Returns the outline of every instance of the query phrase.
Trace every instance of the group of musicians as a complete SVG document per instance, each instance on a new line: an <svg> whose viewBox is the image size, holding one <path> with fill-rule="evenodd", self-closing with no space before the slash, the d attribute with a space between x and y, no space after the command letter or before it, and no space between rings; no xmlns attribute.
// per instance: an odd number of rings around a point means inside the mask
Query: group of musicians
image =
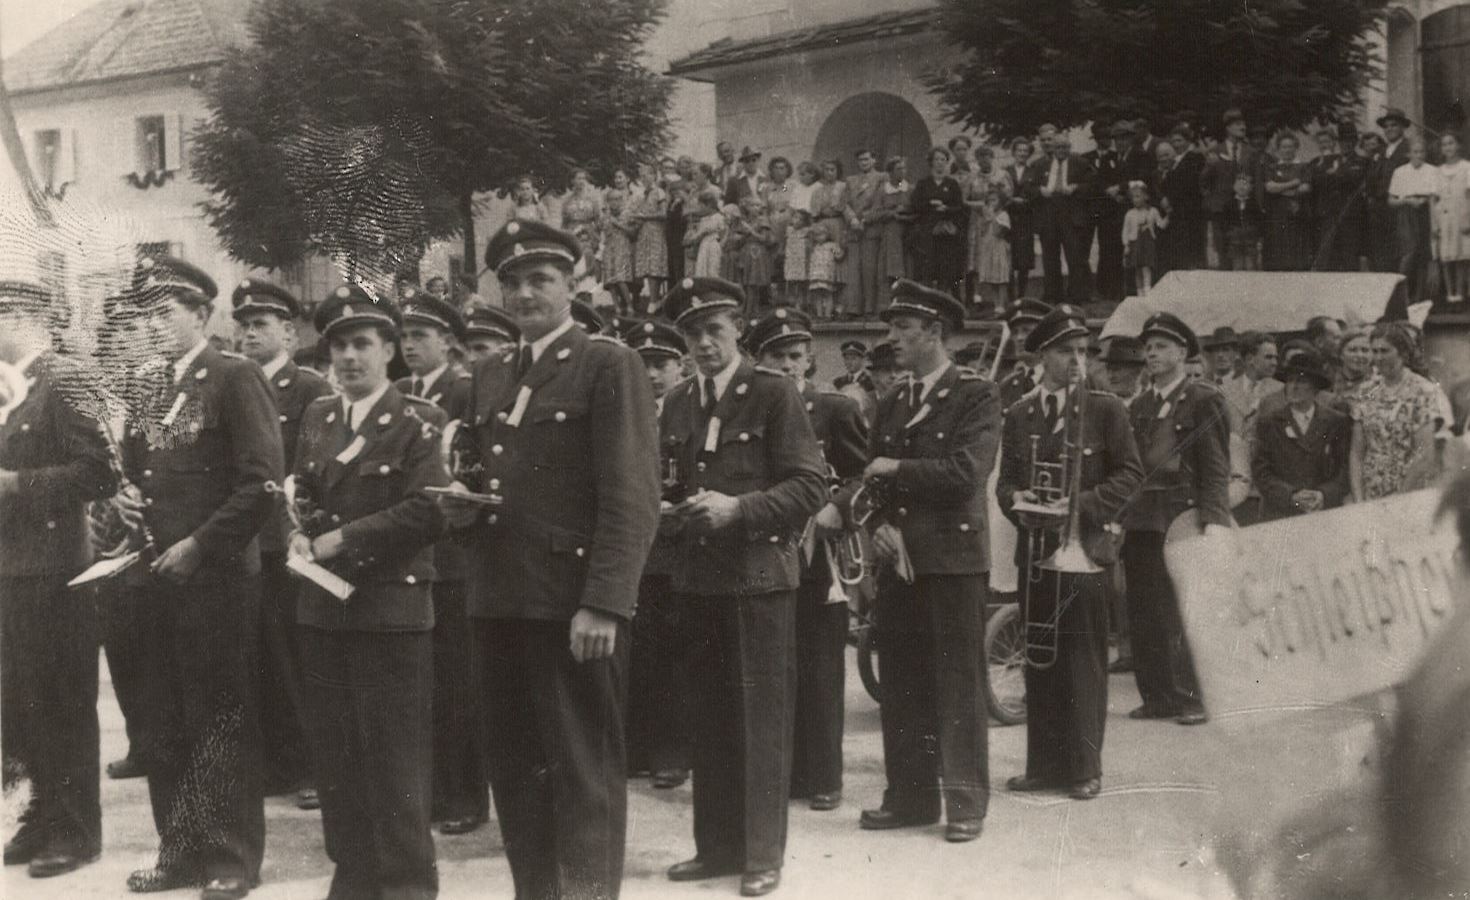
<svg viewBox="0 0 1470 900"><path fill-rule="evenodd" d="M469 318L432 296L395 304L354 283L335 289L314 313L337 388L287 359L284 337L298 302L278 286L247 280L231 296L247 359L212 348L202 328L218 289L205 273L177 258L151 258L124 304L145 315L163 357L140 371L139 399L116 449L49 384L67 360L49 350L48 297L22 285L0 285L0 357L23 372L31 397L0 418L0 578L5 646L5 754L33 778L35 799L4 857L40 877L73 870L98 855L96 659L84 660L98 627L65 583L84 564L85 504L112 496L141 560L107 585L146 659L115 686L130 721L130 762L145 772L161 846L156 866L127 879L135 893L198 885L207 900L242 897L258 882L264 842L261 774L309 760L301 802L320 806L335 898L436 896L432 831L472 832L495 808L518 898L617 897L622 879L629 772L649 772L660 789L693 779L693 857L667 871L675 882L738 875L742 895L762 896L780 885L790 798L824 811L841 805L844 654L852 557L872 553L882 662L885 793L859 824L876 831L939 823L951 843L979 838L989 798L984 620L990 557L986 486L999 454L998 503L1023 534L1016 557L1027 629L1028 766L1007 788L1096 797L1101 786L1108 619L1100 572L1122 559L1144 704L1133 716L1204 719L1163 556L1163 534L1177 512L1197 508L1201 527L1225 524L1225 423L1218 394L1182 375L1196 338L1178 318L1154 315L1140 335L1153 387L1130 405L1086 381L1088 330L1078 309L1021 302L1011 322L1024 364L999 385L950 359L945 343L963 328L964 307L948 294L900 279L883 314L891 333L872 370L848 376L856 391L873 384L877 406L814 386L811 320L787 307L746 323L742 289L717 278L685 278L664 301L668 321L636 322L619 337L594 333L573 315L576 238L539 222L510 222L486 247L506 307ZM449 361L454 341L472 349L472 373ZM395 383L387 373L399 353L412 373ZM76 613L59 636L52 610Z"/></svg>

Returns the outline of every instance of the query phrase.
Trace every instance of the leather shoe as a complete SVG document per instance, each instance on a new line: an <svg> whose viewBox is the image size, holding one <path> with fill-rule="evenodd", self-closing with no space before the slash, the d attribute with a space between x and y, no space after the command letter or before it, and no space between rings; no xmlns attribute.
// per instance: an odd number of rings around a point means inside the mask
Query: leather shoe
<svg viewBox="0 0 1470 900"><path fill-rule="evenodd" d="M780 869L775 869L744 873L741 878L740 892L742 896L752 897L763 896L772 892L780 885Z"/></svg>
<svg viewBox="0 0 1470 900"><path fill-rule="evenodd" d="M954 843L960 843L972 841L980 837L983 830L983 819L972 819L963 821L947 823L945 831L945 840Z"/></svg>
<svg viewBox="0 0 1470 900"><path fill-rule="evenodd" d="M1164 708L1152 706L1145 704L1130 711L1127 716L1131 719L1140 720L1173 718L1177 714Z"/></svg>
<svg viewBox="0 0 1470 900"><path fill-rule="evenodd" d="M140 764L129 756L106 764L106 771L109 778L115 780L121 780L144 777L147 773Z"/></svg>
<svg viewBox="0 0 1470 900"><path fill-rule="evenodd" d="M651 779L651 786L656 789L671 789L679 787L687 781L688 771L684 769L667 769L654 772Z"/></svg>
<svg viewBox="0 0 1470 900"><path fill-rule="evenodd" d="M937 823L939 819L938 814L931 816L906 815L884 808L870 810L863 810L860 817L860 828L867 830L888 830L900 828L924 826Z"/></svg>
<svg viewBox="0 0 1470 900"><path fill-rule="evenodd" d="M251 888L250 884L246 879L238 877L213 878L205 885L201 893L201 900L237 900L244 897L249 893Z"/></svg>
<svg viewBox="0 0 1470 900"><path fill-rule="evenodd" d="M666 873L669 880L677 882L703 880L737 874L741 873L741 867L732 863L724 863L696 857L671 866Z"/></svg>
<svg viewBox="0 0 1470 900"><path fill-rule="evenodd" d="M1060 786L1051 780L1037 777L1013 776L1007 779L1005 786L1008 791L1017 792L1038 792L1051 790Z"/></svg>
<svg viewBox="0 0 1470 900"><path fill-rule="evenodd" d="M829 811L837 809L841 804L842 795L840 791L830 793L821 793L813 794L810 799L809 804L810 809L817 811Z"/></svg>
<svg viewBox="0 0 1470 900"><path fill-rule="evenodd" d="M1180 725L1197 725L1207 723L1208 717L1203 709L1190 709L1179 714L1176 720Z"/></svg>
<svg viewBox="0 0 1470 900"><path fill-rule="evenodd" d="M445 835L458 835L470 833L480 828L484 822L483 818L477 815L473 815L444 821L439 828L440 832Z"/></svg>
<svg viewBox="0 0 1470 900"><path fill-rule="evenodd" d="M28 864L44 850L46 845L46 836L44 828L28 823L23 824L13 837L4 844L3 861L5 866Z"/></svg>
<svg viewBox="0 0 1470 900"><path fill-rule="evenodd" d="M203 883L201 879L191 872L179 869L154 868L135 870L128 876L127 883L128 890L135 893L149 893L167 891L185 887L199 886Z"/></svg>
<svg viewBox="0 0 1470 900"><path fill-rule="evenodd" d="M321 805L320 799L316 788L302 788L297 793L295 804L297 809L308 811L320 809Z"/></svg>
<svg viewBox="0 0 1470 900"><path fill-rule="evenodd" d="M28 875L33 878L48 878L68 873L96 860L100 854L97 850L87 854L77 852L69 847L51 847L39 853L30 860L28 867Z"/></svg>
<svg viewBox="0 0 1470 900"><path fill-rule="evenodd" d="M1068 793L1071 798L1077 800L1090 800L1095 798L1099 795L1101 788L1100 778L1093 778L1073 784Z"/></svg>

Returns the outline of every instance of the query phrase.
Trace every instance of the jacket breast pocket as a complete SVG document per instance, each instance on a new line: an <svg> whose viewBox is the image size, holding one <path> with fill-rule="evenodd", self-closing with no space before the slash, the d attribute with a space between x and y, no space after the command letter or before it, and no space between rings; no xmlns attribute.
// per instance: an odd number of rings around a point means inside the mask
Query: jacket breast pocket
<svg viewBox="0 0 1470 900"><path fill-rule="evenodd" d="M723 430L720 436L718 451L721 470L733 479L751 479L761 477L765 471L766 442L764 432L764 422L739 427L731 426Z"/></svg>
<svg viewBox="0 0 1470 900"><path fill-rule="evenodd" d="M161 428L168 432L168 439L162 443L166 448L157 460L157 467L177 472L207 473L221 469L227 460L226 443L217 407L190 396L180 408L180 412L173 422Z"/></svg>
<svg viewBox="0 0 1470 900"><path fill-rule="evenodd" d="M565 400L549 398L528 408L523 425L527 442L527 457L535 466L561 468L585 467L588 463L586 444L590 409L585 400Z"/></svg>
<svg viewBox="0 0 1470 900"><path fill-rule="evenodd" d="M397 458L377 458L365 460L359 463L356 469L356 475L361 494L359 499L361 508L368 509L380 509L391 505L401 498L405 488L406 472Z"/></svg>

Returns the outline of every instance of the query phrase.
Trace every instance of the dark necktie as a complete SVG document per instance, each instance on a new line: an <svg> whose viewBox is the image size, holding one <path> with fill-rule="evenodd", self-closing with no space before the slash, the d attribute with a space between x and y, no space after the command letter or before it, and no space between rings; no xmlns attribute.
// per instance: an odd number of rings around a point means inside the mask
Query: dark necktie
<svg viewBox="0 0 1470 900"><path fill-rule="evenodd" d="M703 394L703 411L707 417L712 415L717 401L715 386L712 378L706 378L703 385L704 389Z"/></svg>
<svg viewBox="0 0 1470 900"><path fill-rule="evenodd" d="M533 362L532 350L530 344L522 345L518 361L517 370L517 376L518 380L524 378L532 366Z"/></svg>
<svg viewBox="0 0 1470 900"><path fill-rule="evenodd" d="M1045 398L1045 433L1049 435L1053 430L1059 417L1058 395L1054 394L1047 394Z"/></svg>
<svg viewBox="0 0 1470 900"><path fill-rule="evenodd" d="M353 415L353 406L349 403L346 408L344 419L347 428L350 433L354 430Z"/></svg>
<svg viewBox="0 0 1470 900"><path fill-rule="evenodd" d="M921 401L923 390L922 382L915 382L910 385L909 406L909 413L910 417L916 415L921 405Z"/></svg>
<svg viewBox="0 0 1470 900"><path fill-rule="evenodd" d="M412 380L411 391L412 396L419 397L424 397L424 383L422 378L418 376L414 376Z"/></svg>

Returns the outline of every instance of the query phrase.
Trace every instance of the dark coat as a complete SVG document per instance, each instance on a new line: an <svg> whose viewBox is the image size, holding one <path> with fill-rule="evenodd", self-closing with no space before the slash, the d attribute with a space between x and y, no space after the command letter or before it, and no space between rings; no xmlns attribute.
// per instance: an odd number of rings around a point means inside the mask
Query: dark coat
<svg viewBox="0 0 1470 900"><path fill-rule="evenodd" d="M282 436L285 468L292 471L295 462L301 421L309 404L320 397L331 395L335 391L327 380L312 370L300 368L290 360L269 379L276 404ZM290 529L284 506L284 499L278 496L276 500L277 509L267 522L260 535L262 553L283 554L287 551L286 537Z"/></svg>
<svg viewBox="0 0 1470 900"><path fill-rule="evenodd" d="M1095 220L1115 219L1121 220L1129 205L1127 186L1128 177L1123 156L1114 150L1092 150L1080 156L1094 173L1087 203ZM1117 198L1108 195L1106 190L1111 187L1117 188Z"/></svg>
<svg viewBox="0 0 1470 900"><path fill-rule="evenodd" d="M328 521L327 530L340 528L344 544L343 554L324 564L358 588L345 604L312 585L305 586L298 612L298 623L325 629L361 631L423 631L434 625L429 586L434 576L432 542L443 533L444 524L435 500L422 489L449 484L439 453L439 432L446 420L442 412L427 401L406 397L390 385L353 434L346 429L340 396L321 397L309 407L303 423L295 470L298 496L307 491ZM341 459L358 436L364 443L346 460Z"/></svg>
<svg viewBox="0 0 1470 900"><path fill-rule="evenodd" d="M1116 538L1106 530L1142 482L1143 470L1125 405L1116 397L1103 391L1089 390L1082 433L1082 476L1079 504L1082 544L1092 562L1105 566L1116 562ZM1045 411L1039 387L1008 409L1004 420L1000 464L996 492L1001 511L1019 530L1024 528L1013 508L1015 492L1029 489L1032 479L1032 434L1042 437L1036 448L1038 460L1057 462L1065 435L1061 432L1047 432ZM1081 416L1080 393L1074 389L1069 394L1070 415ZM1027 541L1017 540L1015 565L1025 568Z"/></svg>
<svg viewBox="0 0 1470 900"><path fill-rule="evenodd" d="M1025 366L1015 370L1003 377L999 383L999 391L1000 405L1003 413L1036 387L1037 383L1032 374L1032 366Z"/></svg>
<svg viewBox="0 0 1470 900"><path fill-rule="evenodd" d="M207 346L191 363L178 383L145 399L139 422L124 441L125 472L141 489L149 506L144 516L161 552L186 537L195 537L206 557L199 577L227 577L230 572L259 572L259 547L256 537L276 507L266 483L282 483L284 466L281 432L275 402L261 368L246 358ZM176 409L170 425L163 422Z"/></svg>
<svg viewBox="0 0 1470 900"><path fill-rule="evenodd" d="M553 341L522 379L516 378L516 347L481 360L474 368L470 419L483 460L486 490L503 495L503 503L460 536L475 551L468 556L472 616L569 621L581 607L591 607L627 620L634 614L640 577L658 525L660 490L658 439L652 392L640 356L614 339L590 336L575 326ZM519 425L511 421L522 387L529 391Z"/></svg>
<svg viewBox="0 0 1470 900"><path fill-rule="evenodd" d="M860 477L867 463L868 427L857 400L843 393L819 391L808 381L802 391L802 399L824 458L830 487L840 487ZM820 549L803 573L805 579L825 582L828 578L824 557Z"/></svg>
<svg viewBox="0 0 1470 900"><path fill-rule="evenodd" d="M1282 407L1258 419L1252 467L1253 482L1263 497L1263 511L1266 519L1276 519L1303 513L1291 500L1292 494L1303 489L1323 492L1324 500L1323 509L1341 505L1349 490L1348 462L1352 430L1351 418L1319 402L1306 435L1301 435L1289 407Z"/></svg>
<svg viewBox="0 0 1470 900"><path fill-rule="evenodd" d="M1229 525L1232 521L1227 497L1230 469L1228 453L1229 419L1226 401L1217 388L1185 379L1161 404L1152 390L1145 391L1130 404L1129 417L1144 468L1144 480L1138 497L1126 507L1121 521L1125 529L1165 533L1175 518L1188 509L1198 509L1201 526L1212 524ZM1166 444L1155 446L1155 434L1165 435Z"/></svg>
<svg viewBox="0 0 1470 900"><path fill-rule="evenodd" d="M1089 201L1093 188L1095 173L1085 158L1072 153L1067 160L1065 182L1078 188L1072 195L1043 196L1041 192L1049 180L1053 158L1049 156L1039 158L1028 167L1027 179L1021 190L1032 200L1034 230L1042 235L1064 227L1080 227L1089 224L1091 216Z"/></svg>
<svg viewBox="0 0 1470 900"><path fill-rule="evenodd" d="M1234 184L1237 177L1242 174L1250 175L1254 181L1258 165L1258 152L1247 143L1242 142L1235 160L1230 157L1228 143L1222 142L1217 153L1208 157L1201 168L1199 177L1204 212L1213 216L1223 212L1234 198ZM1261 185L1253 184L1253 191L1258 192Z"/></svg>
<svg viewBox="0 0 1470 900"><path fill-rule="evenodd" d="M42 354L23 373L29 383L26 400L12 409L0 429L0 470L18 474L16 492L0 497L0 576L74 575L86 566L89 560L85 503L111 495L115 482L109 462L109 452L97 424L81 414L57 391L55 369L64 362L52 354Z"/></svg>
<svg viewBox="0 0 1470 900"><path fill-rule="evenodd" d="M709 436L701 406L697 376L680 383L665 398L660 423L663 452L675 460L690 494L705 489L739 498L741 511L740 522L723 532L701 534L691 527L675 528L679 552L673 575L676 592L699 595L754 595L795 589L799 582L800 538L808 520L829 499L821 450L796 385L779 373L742 362L717 403L712 418L721 422L713 451L705 450Z"/></svg>

